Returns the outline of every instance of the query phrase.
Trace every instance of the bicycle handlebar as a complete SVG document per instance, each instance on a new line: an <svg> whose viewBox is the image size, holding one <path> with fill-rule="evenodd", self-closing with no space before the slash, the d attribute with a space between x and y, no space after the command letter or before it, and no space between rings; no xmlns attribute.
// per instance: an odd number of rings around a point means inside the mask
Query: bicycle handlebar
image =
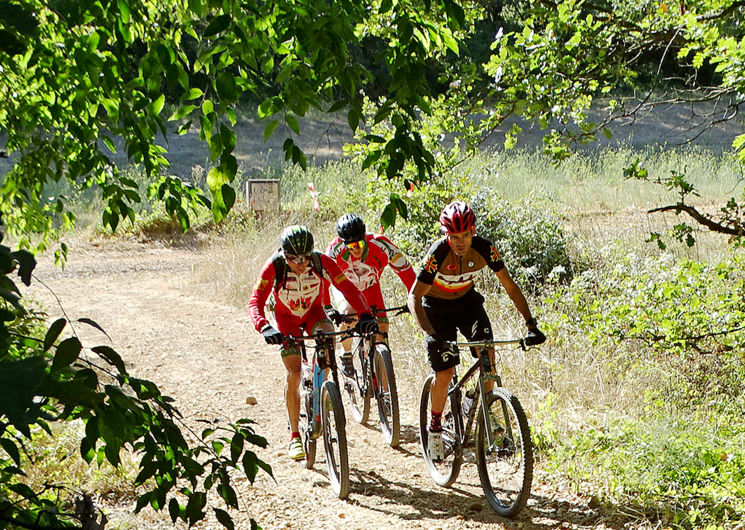
<svg viewBox="0 0 745 530"><path fill-rule="evenodd" d="M512 339L502 339L496 340L496 339L477 341L455 342L457 341L445 341L444 344L453 347L483 347L496 346L519 345L521 349L525 350L527 346L524 338L514 338Z"/></svg>
<svg viewBox="0 0 745 530"><path fill-rule="evenodd" d="M374 316L383 313L391 313L390 317L391 316L396 316L410 312L408 307L405 303L404 305L394 307L386 308L378 308L374 306L371 307L371 311ZM357 314L351 315L342 315L342 321L349 323L354 322L357 318Z"/></svg>
<svg viewBox="0 0 745 530"><path fill-rule="evenodd" d="M354 332L353 328L348 330L343 330L330 332L322 331L317 331L310 335L305 335L297 336L287 335L285 336L288 340L293 341L308 341L321 339L330 337L349 336Z"/></svg>

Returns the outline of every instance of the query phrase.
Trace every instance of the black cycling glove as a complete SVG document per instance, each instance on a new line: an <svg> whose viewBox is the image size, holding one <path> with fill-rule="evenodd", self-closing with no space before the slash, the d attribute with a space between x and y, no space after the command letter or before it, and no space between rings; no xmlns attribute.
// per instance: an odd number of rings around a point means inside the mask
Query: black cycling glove
<svg viewBox="0 0 745 530"><path fill-rule="evenodd" d="M545 342L546 338L544 334L536 327L528 330L525 339L525 345L530 346L537 345Z"/></svg>
<svg viewBox="0 0 745 530"><path fill-rule="evenodd" d="M357 325L359 332L363 334L368 334L377 333L379 329L377 320L369 313L364 313L360 315L358 324Z"/></svg>
<svg viewBox="0 0 745 530"><path fill-rule="evenodd" d="M267 344L275 345L283 343L284 338L281 332L272 327L272 326L268 324L262 328L261 332Z"/></svg>
<svg viewBox="0 0 745 530"><path fill-rule="evenodd" d="M343 321L343 317L338 310L332 307L324 308L325 313L328 318L338 327Z"/></svg>

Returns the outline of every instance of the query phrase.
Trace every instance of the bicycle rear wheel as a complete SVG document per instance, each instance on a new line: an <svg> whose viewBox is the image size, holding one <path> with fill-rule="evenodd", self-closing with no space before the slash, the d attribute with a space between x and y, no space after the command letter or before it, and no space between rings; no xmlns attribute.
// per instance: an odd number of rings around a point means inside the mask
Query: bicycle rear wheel
<svg viewBox="0 0 745 530"><path fill-rule="evenodd" d="M340 393L336 384L332 381L325 381L321 390L321 409L323 425L323 435L328 471L332 489L340 499L346 498L349 492L349 472L347 443L345 429L345 417Z"/></svg>
<svg viewBox="0 0 745 530"><path fill-rule="evenodd" d="M373 382L374 392L377 402L382 434L387 443L392 447L398 447L400 435L400 423L398 397L395 375L390 350L383 344L378 344L375 349L374 360L374 371L375 376Z"/></svg>
<svg viewBox="0 0 745 530"><path fill-rule="evenodd" d="M419 407L419 417L420 439L424 461L427 469L436 484L443 486L449 486L455 482L459 473L462 460L462 447L456 431L454 414L451 405L451 398L447 399L442 415L442 423L443 431L442 436L445 458L440 461L435 461L430 458L428 451L428 435L430 400L430 391L435 377L432 373L426 378L422 388Z"/></svg>
<svg viewBox="0 0 745 530"><path fill-rule="evenodd" d="M359 423L366 423L369 417L370 407L370 402L372 395L372 389L369 383L369 364L366 358L367 352L364 351L365 341L359 340L352 354L355 375L352 379L344 377L344 389L350 404L355 421Z"/></svg>
<svg viewBox="0 0 745 530"><path fill-rule="evenodd" d="M532 480L533 466L533 451L527 418L520 403L514 395L504 388L497 388L485 396L487 408L490 415L490 421L493 434L493 443L489 446L487 439L483 414L480 410L476 438L476 451L477 465L483 490L490 505L498 514L507 517L515 516L525 505L529 497Z"/></svg>

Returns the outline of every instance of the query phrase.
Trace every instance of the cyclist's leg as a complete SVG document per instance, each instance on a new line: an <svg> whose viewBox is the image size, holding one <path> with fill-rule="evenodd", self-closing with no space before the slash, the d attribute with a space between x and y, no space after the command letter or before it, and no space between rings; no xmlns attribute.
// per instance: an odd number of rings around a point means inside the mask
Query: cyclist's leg
<svg viewBox="0 0 745 530"><path fill-rule="evenodd" d="M290 429L293 434L298 433L300 409L300 394L299 389L301 377L301 350L297 343L285 341L281 348L281 355L286 371L286 376L285 399L290 425ZM278 330L286 335L300 335L302 331L297 321L294 317L278 314L276 316Z"/></svg>
<svg viewBox="0 0 745 530"><path fill-rule="evenodd" d="M494 337L490 321L483 305L484 300L483 296L474 290L466 296L459 315L458 328L467 340L472 341L479 341L490 340ZM487 352L489 356L489 363L492 373L494 372L494 348L488 348ZM494 385L494 380L487 380L485 383L485 391L490 392ZM476 348L471 348L471 353L473 357L478 357L481 351Z"/></svg>
<svg viewBox="0 0 745 530"><path fill-rule="evenodd" d="M330 290L335 306L340 313L348 317L354 317L354 321L344 322L340 325L340 330L347 330L355 325L357 316L355 311L340 291L331 285ZM351 358L352 338L347 338L341 341L343 351L342 356L342 363L345 373L348 377L352 375L352 362ZM349 370L349 375L345 372Z"/></svg>
<svg viewBox="0 0 745 530"><path fill-rule="evenodd" d="M460 363L458 354L449 350L438 349L428 343L428 355L430 364L436 376L431 389L431 412L433 416L433 427L438 428L440 416L444 408L447 398L448 387L454 373L455 367ZM433 308L423 303L427 317L437 336L446 341L452 341L456 339L457 330L453 316L446 306ZM438 301L438 305L443 304Z"/></svg>

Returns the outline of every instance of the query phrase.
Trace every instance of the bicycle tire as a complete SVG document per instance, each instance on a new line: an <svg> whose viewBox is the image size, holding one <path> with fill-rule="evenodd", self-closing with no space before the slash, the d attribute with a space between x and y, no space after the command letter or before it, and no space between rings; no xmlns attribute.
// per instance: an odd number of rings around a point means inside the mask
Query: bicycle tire
<svg viewBox="0 0 745 530"><path fill-rule="evenodd" d="M374 362L375 369L372 373L377 374L373 383L383 437L390 446L395 448L399 445L400 435L400 422L398 396L395 375L392 362L391 353L387 346L383 344L378 344L375 349Z"/></svg>
<svg viewBox="0 0 745 530"><path fill-rule="evenodd" d="M312 394L310 391L304 395L305 415L305 425L300 427L303 434L304 447L306 454L305 465L307 469L311 469L315 463L316 449L316 440L312 435L313 404Z"/></svg>
<svg viewBox="0 0 745 530"><path fill-rule="evenodd" d="M517 514L526 504L530 495L533 470L533 450L527 417L518 399L505 388L497 388L485 396L488 409L498 421L499 427L496 431L492 446L488 447L484 418L480 410L476 434L476 457L480 480L487 500L492 509L500 515L506 517L511 517Z"/></svg>
<svg viewBox="0 0 745 530"><path fill-rule="evenodd" d="M441 462L436 462L430 459L428 452L428 434L430 399L430 389L436 375L432 374L426 378L422 388L419 406L419 420L420 440L423 456L427 470L436 484L445 487L452 485L457 478L462 462L462 446L454 427L454 420L451 403L452 397L447 400L442 418L443 432L443 443L445 450L445 459Z"/></svg>
<svg viewBox="0 0 745 530"><path fill-rule="evenodd" d="M368 362L363 362L363 358L367 357L367 353L364 348L366 341L359 340L355 349L352 355L355 372L355 378L348 378L344 377L344 389L352 411L352 415L356 422L362 424L368 422L371 405L370 401L373 393L371 385L369 383L369 367Z"/></svg>
<svg viewBox="0 0 745 530"><path fill-rule="evenodd" d="M348 452L345 425L346 421L340 393L337 384L327 379L323 385L321 391L321 409L323 425L323 435L328 471L332 489L339 499L345 499L349 492L349 475Z"/></svg>

